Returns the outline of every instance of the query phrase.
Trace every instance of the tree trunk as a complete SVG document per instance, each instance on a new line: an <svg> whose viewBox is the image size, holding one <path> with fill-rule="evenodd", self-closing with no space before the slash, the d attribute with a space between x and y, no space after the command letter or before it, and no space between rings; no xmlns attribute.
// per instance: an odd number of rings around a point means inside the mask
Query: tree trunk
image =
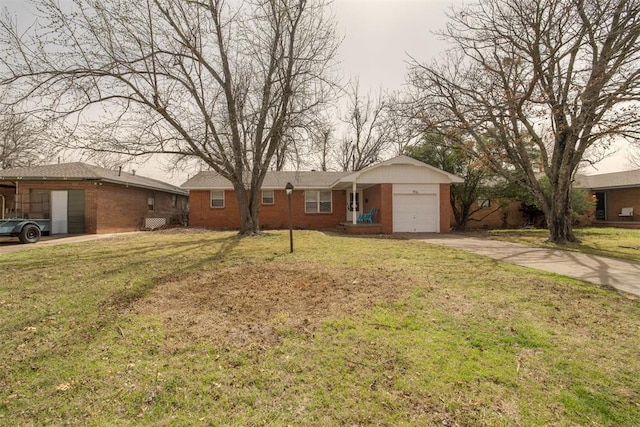
<svg viewBox="0 0 640 427"><path fill-rule="evenodd" d="M236 188L236 194L240 219L240 229L238 234L241 236L248 236L260 234L259 220L258 203L255 202L253 192L247 192L247 190L243 188Z"/></svg>
<svg viewBox="0 0 640 427"><path fill-rule="evenodd" d="M570 212L565 214L559 213L554 213L551 218L547 220L547 222L550 233L549 241L560 245L564 245L570 243L579 243L580 241L573 233L572 221Z"/></svg>
<svg viewBox="0 0 640 427"><path fill-rule="evenodd" d="M553 201L550 208L545 213L547 225L550 232L550 236L548 241L560 245L564 245L568 243L579 243L580 241L574 234L572 224L572 213L571 186L569 181L569 184L558 184L552 189L553 193L552 197Z"/></svg>

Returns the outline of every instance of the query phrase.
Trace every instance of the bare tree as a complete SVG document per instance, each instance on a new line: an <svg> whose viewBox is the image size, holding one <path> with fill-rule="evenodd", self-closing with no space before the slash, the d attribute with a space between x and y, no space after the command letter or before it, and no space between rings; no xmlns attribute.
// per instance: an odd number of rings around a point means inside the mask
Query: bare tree
<svg viewBox="0 0 640 427"><path fill-rule="evenodd" d="M331 140L334 130L332 126L326 122L320 124L317 132L312 135L314 145L317 149L320 155L319 164L320 170L324 171L328 171L329 167L331 148Z"/></svg>
<svg viewBox="0 0 640 427"><path fill-rule="evenodd" d="M525 187L535 196L546 217L551 241L558 243L577 241L571 226L571 185L575 172L591 147L604 146L617 137L636 139L640 133L640 69L639 64L640 0L488 0L453 11L445 36L454 47L444 58L429 65L413 62L411 77L422 110L421 119L430 130L457 128L463 130L467 138L472 138L495 170L510 181ZM539 179L540 172L548 177L551 189L545 189Z"/></svg>
<svg viewBox="0 0 640 427"><path fill-rule="evenodd" d="M345 134L340 145L338 160L339 166L345 171L351 170L356 171L367 167L377 162L387 151L392 146L391 135L387 116L388 110L386 101L381 92L375 97L368 95L363 96L360 92L358 79L351 81L347 89L348 102L346 115L342 119L347 126Z"/></svg>
<svg viewBox="0 0 640 427"><path fill-rule="evenodd" d="M34 0L42 16L26 38L9 15L0 24L2 82L17 100L36 100L39 107L32 110L49 116L72 136L75 148L137 156L161 153L173 155L172 159L197 158L233 183L239 205L242 235L259 232L258 211L261 185L275 154L292 126L303 122L325 101L324 90L331 81L337 44L334 25L323 0L76 0L71 11L62 10L57 0Z"/></svg>
<svg viewBox="0 0 640 427"><path fill-rule="evenodd" d="M46 160L49 156L53 155L53 151L43 134L44 128L32 120L25 114L19 114L7 109L0 117L0 169L4 169L20 167L25 167L40 164Z"/></svg>

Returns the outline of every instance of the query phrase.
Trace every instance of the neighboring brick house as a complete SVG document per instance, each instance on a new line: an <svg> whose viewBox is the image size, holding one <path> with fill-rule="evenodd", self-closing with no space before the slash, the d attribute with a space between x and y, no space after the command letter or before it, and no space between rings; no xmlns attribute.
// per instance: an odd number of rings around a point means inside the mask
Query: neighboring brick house
<svg viewBox="0 0 640 427"><path fill-rule="evenodd" d="M406 156L399 156L357 172L289 171L267 172L262 188L259 214L261 229L279 229L288 227L288 203L285 187L288 182L295 187L291 197L294 228L325 229L342 228L351 233L436 232L445 233L450 230L449 188L451 183L462 182L461 178ZM239 229L240 219L236 196L230 181L211 171L203 171L184 183L182 187L190 191L189 225L221 229ZM367 212L374 207L377 211L372 224L358 224L357 219L360 214Z"/></svg>
<svg viewBox="0 0 640 427"><path fill-rule="evenodd" d="M188 206L188 192L180 188L164 182L125 172L121 170L111 170L84 163L67 163L32 167L0 170L0 205L3 209L1 217L17 216L27 218L38 218L51 219L52 234L71 234L86 233L93 234L132 231L148 228L154 228L160 225L186 221Z"/></svg>
<svg viewBox="0 0 640 427"><path fill-rule="evenodd" d="M595 223L607 223L607 225L630 226L638 226L638 221L640 221L640 169L634 170L594 175L583 175L578 177L574 186L578 188L588 189L596 198L596 202ZM633 211L629 216L629 207ZM624 209L627 214L621 216Z"/></svg>
<svg viewBox="0 0 640 427"><path fill-rule="evenodd" d="M490 199L480 199L473 204L472 209L475 212L469 217L471 218L466 225L466 230L512 228L517 228L527 225L527 221L524 217L520 202L516 201L509 201ZM455 228L456 224L455 219L452 214L452 219L451 226Z"/></svg>

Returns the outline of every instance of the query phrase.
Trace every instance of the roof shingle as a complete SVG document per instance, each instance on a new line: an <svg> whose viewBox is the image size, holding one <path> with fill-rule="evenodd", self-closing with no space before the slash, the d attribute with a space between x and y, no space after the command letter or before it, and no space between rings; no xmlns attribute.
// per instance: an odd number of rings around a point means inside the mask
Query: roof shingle
<svg viewBox="0 0 640 427"><path fill-rule="evenodd" d="M636 187L640 186L640 169L633 170L595 175L581 175L577 177L574 186L578 188L595 189L620 188L629 187Z"/></svg>
<svg viewBox="0 0 640 427"><path fill-rule="evenodd" d="M96 180L145 188L179 194L186 194L185 190L167 183L150 178L121 171L107 169L97 166L79 162L30 167L16 168L0 170L0 180L27 180L31 181L40 180Z"/></svg>
<svg viewBox="0 0 640 427"><path fill-rule="evenodd" d="M349 174L349 172L304 171L267 171L262 187L264 189L284 189L287 183L290 182L298 189L329 188L340 178ZM233 187L230 181L213 171L201 171L182 185L183 188L190 189L232 189Z"/></svg>

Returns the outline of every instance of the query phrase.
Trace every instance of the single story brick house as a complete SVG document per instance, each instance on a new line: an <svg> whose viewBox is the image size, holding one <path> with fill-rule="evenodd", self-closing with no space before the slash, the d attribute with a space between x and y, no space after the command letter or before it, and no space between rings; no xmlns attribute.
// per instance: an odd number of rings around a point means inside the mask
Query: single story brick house
<svg viewBox="0 0 640 427"><path fill-rule="evenodd" d="M17 217L51 219L51 234L94 234L132 231L157 227L169 223L186 221L188 206L188 192L176 186L160 181L119 170L112 170L88 164L77 162L0 170L0 218Z"/></svg>
<svg viewBox="0 0 640 427"><path fill-rule="evenodd" d="M604 223L608 225L627 226L638 226L640 219L640 169L626 171L593 175L582 175L577 178L574 187L588 189L596 198L595 224Z"/></svg>
<svg viewBox="0 0 640 427"><path fill-rule="evenodd" d="M462 182L461 178L406 156L399 156L356 172L290 171L271 171L267 173L263 184L259 212L261 229L277 229L288 228L288 203L285 187L288 182L295 187L291 197L294 228L325 229L342 228L352 233L432 232L443 233L450 231L450 184ZM238 229L240 225L239 213L234 189L230 181L212 171L202 171L181 186L190 191L189 225L221 229ZM376 208L372 223L361 224L357 222L358 216Z"/></svg>

